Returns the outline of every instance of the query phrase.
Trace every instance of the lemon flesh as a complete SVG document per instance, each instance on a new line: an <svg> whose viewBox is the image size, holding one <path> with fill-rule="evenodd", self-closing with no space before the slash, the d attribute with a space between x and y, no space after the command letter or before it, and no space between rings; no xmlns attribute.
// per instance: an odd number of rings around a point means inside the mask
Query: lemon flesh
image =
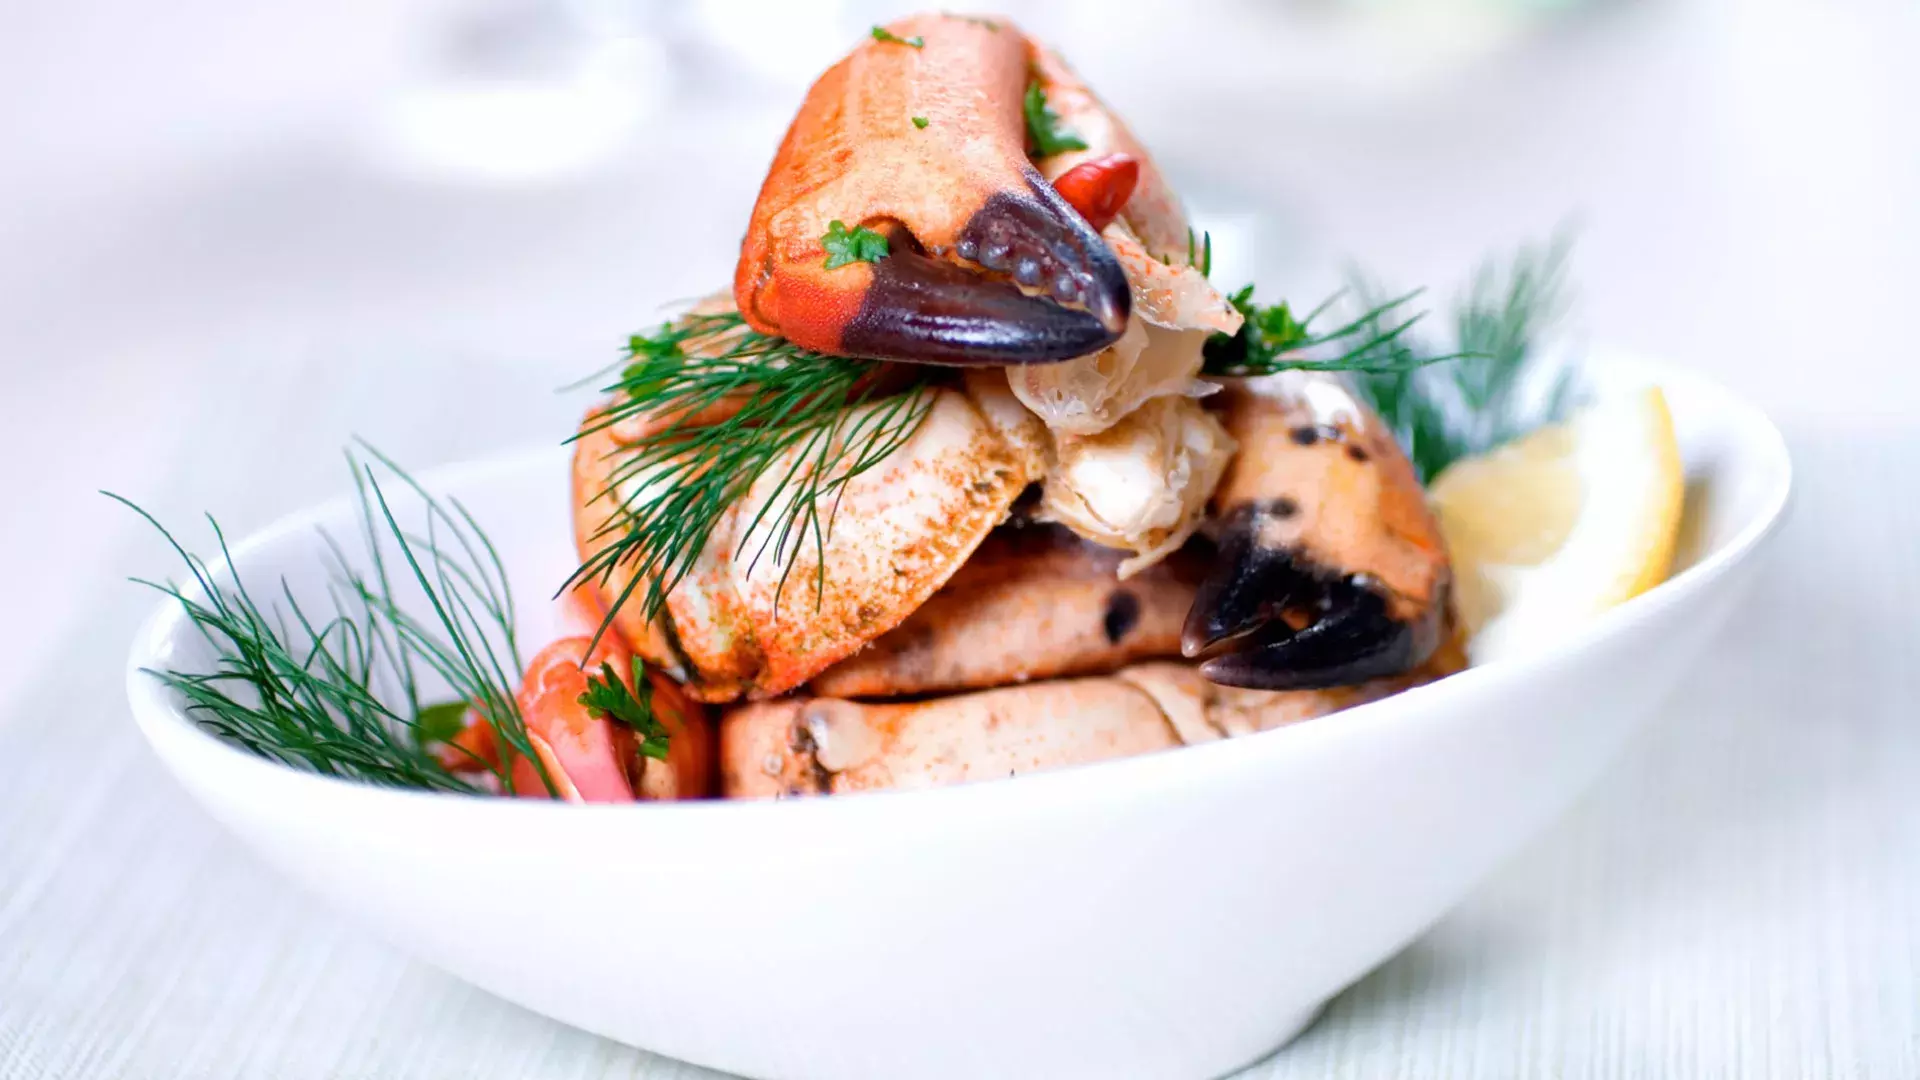
<svg viewBox="0 0 1920 1080"><path fill-rule="evenodd" d="M1652 387L1600 401L1564 423L1546 426L1489 454L1459 461L1442 472L1429 489L1454 568L1459 615L1469 635L1469 657L1477 664L1548 645L1597 614L1661 582L1669 571L1681 516L1685 478L1670 413L1661 390Z"/></svg>

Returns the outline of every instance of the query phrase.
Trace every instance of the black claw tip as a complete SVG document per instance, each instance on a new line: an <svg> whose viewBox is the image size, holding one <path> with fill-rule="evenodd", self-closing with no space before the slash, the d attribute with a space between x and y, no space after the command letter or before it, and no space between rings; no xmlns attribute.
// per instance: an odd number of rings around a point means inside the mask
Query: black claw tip
<svg viewBox="0 0 1920 1080"><path fill-rule="evenodd" d="M1026 192L995 192L971 217L952 248L956 256L1032 288L1046 287L1047 296L1029 296L1012 282L986 277L899 246L887 257L874 263L873 280L859 312L842 331L841 351L851 355L951 365L1001 365L1055 362L1091 354L1116 342L1126 327L1131 312L1131 291L1122 266L1101 237L1038 174L1029 171Z"/></svg>
<svg viewBox="0 0 1920 1080"><path fill-rule="evenodd" d="M1309 602L1323 591L1324 586L1296 564L1288 549L1262 540L1270 519L1284 520L1296 512L1292 500L1277 500L1274 505L1243 505L1227 515L1221 525L1214 568L1200 585L1182 631L1182 652L1188 659L1201 657L1224 643L1278 620L1285 609Z"/></svg>
<svg viewBox="0 0 1920 1080"><path fill-rule="evenodd" d="M1059 361L1099 351L1115 339L1094 315L1025 294L1010 283L992 280L912 251L897 251L874 264L873 279L859 312L843 330L840 351L848 355L946 365L1005 365Z"/></svg>
<svg viewBox="0 0 1920 1080"><path fill-rule="evenodd" d="M1337 591L1347 594L1334 600L1335 612L1295 633L1279 623L1259 633L1249 646L1202 663L1201 674L1219 684L1262 690L1303 690L1355 684L1404 672L1420 662L1414 628L1389 617L1384 601L1372 592L1343 584Z"/></svg>
<svg viewBox="0 0 1920 1080"><path fill-rule="evenodd" d="M1364 578L1321 571L1297 558L1289 522L1299 511L1293 500L1284 498L1241 506L1224 518L1214 572L1201 584L1183 629L1182 650L1187 657L1202 659L1201 675L1219 684L1263 690L1296 690L1348 685L1402 673L1425 661L1438 645L1443 598L1413 622L1396 619L1384 594Z"/></svg>

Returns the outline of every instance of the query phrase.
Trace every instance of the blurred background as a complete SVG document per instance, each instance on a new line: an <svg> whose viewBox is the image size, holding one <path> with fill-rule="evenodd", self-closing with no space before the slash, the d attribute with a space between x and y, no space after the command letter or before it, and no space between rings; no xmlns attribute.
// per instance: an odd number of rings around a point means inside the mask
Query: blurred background
<svg viewBox="0 0 1920 1080"><path fill-rule="evenodd" d="M210 508L236 534L341 487L340 445L357 432L415 468L562 436L583 402L555 391L612 360L626 333L728 280L748 209L774 145L809 80L901 4L851 0L342 0L317 3L0 3L0 555L12 569L0 634L0 759L42 762L0 797L0 934L52 1019L12 1029L28 1062L73 1062L72 1033L98 1032L91 989L30 976L105 962L91 928L113 927L125 965L163 929L89 874L164 849L147 886L199 908L213 879L235 963L266 962L289 925L312 926L362 968L292 959L313 989L406 988L394 1016L438 1016L462 993L342 929L241 858L179 799L133 740L118 691L118 658L148 599L120 578L172 571L155 538L94 489L127 493L173 523ZM1519 950L1511 1007L1426 1020L1461 1046L1539 1045L1538 994L1651 1045L1690 1044L1638 997L1606 999L1608 979L1672 986L1667 1012L1725 1008L1720 1062L1782 1052L1815 1075L1916 1075L1920 888L1920 750L1903 722L1920 696L1911 667L1920 572L1912 515L1920 370L1906 323L1920 293L1920 5L1904 0L1068 0L1006 6L1027 29L1055 43L1154 149L1216 239L1216 279L1311 303L1354 265L1444 303L1481 259L1573 226L1574 338L1635 347L1707 371L1768 407L1788 432L1801 474L1796 518L1751 616L1642 753L1555 840L1344 1006L1349 1033L1408 1020L1406 1001L1370 1015L1367 997L1431 975L1436 950ZM233 990L220 967L125 990L161 1018L116 1041L139 1075L172 1027L205 1031ZM1652 966L1628 976L1559 934L1604 907L1625 920ZM1814 1028L1785 1025L1802 956L1840 957ZM1798 934L1770 952L1747 950L1740 929ZM334 1017L348 1042L391 1021ZM194 1042L210 1075L231 1073L213 1044ZM1904 981L1888 985L1874 960L1904 955ZM466 1022L508 1008L458 997ZM321 1063L341 1045L297 1028ZM540 1048L561 1039L513 1011ZM1664 891L1688 897L1683 917L1656 905ZM1713 858L1726 842L1749 850L1739 864ZM1814 816L1768 819L1783 804Z"/></svg>

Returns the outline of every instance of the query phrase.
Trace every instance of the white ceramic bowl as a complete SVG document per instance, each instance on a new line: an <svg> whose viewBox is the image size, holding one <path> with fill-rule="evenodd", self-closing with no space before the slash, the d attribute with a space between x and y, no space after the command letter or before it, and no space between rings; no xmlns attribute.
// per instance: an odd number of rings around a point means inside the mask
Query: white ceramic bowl
<svg viewBox="0 0 1920 1080"><path fill-rule="evenodd" d="M418 955L513 1002L612 1038L747 1076L809 1078L1210 1078L1264 1055L1299 1032L1328 998L1420 934L1509 853L1558 814L1599 771L1719 631L1787 502L1791 467L1779 432L1754 408L1687 373L1615 359L1589 368L1600 383L1656 381L1667 390L1688 468L1689 523L1677 576L1537 656L1495 663L1348 713L1237 740L968 787L787 802L593 806L396 792L318 777L255 758L196 728L172 695L137 669L205 664L207 652L170 602L141 630L132 650L129 693L138 723L162 759L208 810L283 871ZM460 496L498 543L520 598L544 598L571 567L565 453L557 448L426 474L428 487ZM293 517L236 548L236 564L257 587L284 575L300 595L320 585L315 523L350 535L351 507L342 501ZM538 645L553 615L532 603L524 638Z"/></svg>

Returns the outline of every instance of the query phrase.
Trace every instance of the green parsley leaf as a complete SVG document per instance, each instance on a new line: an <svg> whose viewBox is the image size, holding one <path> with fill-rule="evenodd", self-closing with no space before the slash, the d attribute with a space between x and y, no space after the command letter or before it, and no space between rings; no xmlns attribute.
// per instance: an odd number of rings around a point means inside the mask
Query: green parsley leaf
<svg viewBox="0 0 1920 1080"><path fill-rule="evenodd" d="M461 700L445 702L420 706L415 718L413 730L417 741L422 744L450 742L465 726L465 717L469 707L468 702Z"/></svg>
<svg viewBox="0 0 1920 1080"><path fill-rule="evenodd" d="M871 36L876 41L884 43L895 43L909 46L916 49L924 48L924 41L922 37L918 36L907 38L901 38L878 24L871 27Z"/></svg>
<svg viewBox="0 0 1920 1080"><path fill-rule="evenodd" d="M1023 106L1028 134L1039 156L1044 157L1067 151L1087 149L1087 144L1072 131L1061 126L1060 120L1047 105L1045 94L1036 80L1030 83L1025 95Z"/></svg>
<svg viewBox="0 0 1920 1080"><path fill-rule="evenodd" d="M862 225L849 231L841 220L830 221L828 232L821 238L828 255L824 269L832 270L856 262L874 262L890 254L886 237Z"/></svg>
<svg viewBox="0 0 1920 1080"><path fill-rule="evenodd" d="M912 116L911 121L916 128L921 129L925 129L929 124L929 119L924 116Z"/></svg>
<svg viewBox="0 0 1920 1080"><path fill-rule="evenodd" d="M652 684L646 679L643 660L637 656L632 659L632 688L625 684L610 663L603 662L600 673L588 675L587 690L576 699L596 717L610 718L631 728L641 739L639 750L645 756L663 761L668 754L669 733L655 716L652 705Z"/></svg>

